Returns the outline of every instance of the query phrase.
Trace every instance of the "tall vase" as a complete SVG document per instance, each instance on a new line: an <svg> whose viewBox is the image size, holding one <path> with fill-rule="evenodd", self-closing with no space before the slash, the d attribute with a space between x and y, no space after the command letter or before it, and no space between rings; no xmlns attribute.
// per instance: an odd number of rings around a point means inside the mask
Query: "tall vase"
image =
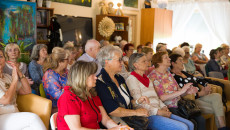
<svg viewBox="0 0 230 130"><path fill-rule="evenodd" d="M37 0L37 3L38 7L42 7L43 1L44 0Z"/></svg>

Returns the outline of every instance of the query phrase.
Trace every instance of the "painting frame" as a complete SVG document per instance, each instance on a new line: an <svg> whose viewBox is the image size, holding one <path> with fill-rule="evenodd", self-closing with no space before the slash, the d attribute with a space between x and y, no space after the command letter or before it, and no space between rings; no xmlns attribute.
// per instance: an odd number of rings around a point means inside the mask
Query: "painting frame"
<svg viewBox="0 0 230 130"><path fill-rule="evenodd" d="M36 29L37 31L36 19L36 4L35 2L17 1L8 1L2 0L4 1L0 1L0 15L3 17L0 17L0 24L2 25L0 28L0 33L1 31L0 38L0 42L6 45L7 44L12 42L22 46L23 45L24 46L22 51L24 51L31 50L34 44L35 45L37 40Z"/></svg>
<svg viewBox="0 0 230 130"><path fill-rule="evenodd" d="M140 6L139 2L141 1L139 0L123 0L123 9L128 10L134 10L139 11L140 7L138 6ZM136 8L135 6L134 8L133 2L137 4ZM131 3L130 4L130 2L131 2Z"/></svg>
<svg viewBox="0 0 230 130"><path fill-rule="evenodd" d="M92 0L72 0L70 4L69 0L51 0L52 2L56 2L60 3L69 4L75 5L88 7L92 7ZM82 3L83 2L85 3Z"/></svg>

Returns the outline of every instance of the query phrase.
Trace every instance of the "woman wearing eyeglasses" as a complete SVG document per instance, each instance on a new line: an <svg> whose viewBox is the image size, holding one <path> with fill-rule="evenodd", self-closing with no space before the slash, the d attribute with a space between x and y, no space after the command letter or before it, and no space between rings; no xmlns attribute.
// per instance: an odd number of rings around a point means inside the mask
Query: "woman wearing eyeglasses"
<svg viewBox="0 0 230 130"><path fill-rule="evenodd" d="M59 47L54 47L56 48L53 48L52 52L48 58L47 58L45 63L44 66L44 70L45 72L43 78L43 85L45 92L47 98L52 100L52 113L57 112L57 101L64 91L64 86L66 86L67 78L68 70L67 72L68 58L68 54L64 49Z"/></svg>
<svg viewBox="0 0 230 130"><path fill-rule="evenodd" d="M58 101L58 108L57 125L58 129L63 130L72 129L79 130L83 129L85 130L100 129L99 123L101 123L109 130L134 130L126 126L122 126L117 124L108 116L103 107L99 97L97 95L94 88L96 84L96 80L97 78L95 74L97 71L97 64L94 62L76 61L72 66L69 71L69 76L68 82L64 92Z"/></svg>
<svg viewBox="0 0 230 130"><path fill-rule="evenodd" d="M121 72L123 63L122 60L122 52L120 48L113 46L109 45L102 48L101 49L97 56L97 58L100 63L103 67L101 71L98 76L98 78L96 84L96 88L98 95L99 96L106 111L117 124L119 122L124 125L125 123L124 121L120 119L120 117L137 116L143 116L148 117L148 112L147 110L143 108L135 109L133 108L138 104L142 104L149 103L149 102L148 98L143 96L137 99L138 100L133 100L132 96L131 96L128 88L123 77L117 73Z"/></svg>

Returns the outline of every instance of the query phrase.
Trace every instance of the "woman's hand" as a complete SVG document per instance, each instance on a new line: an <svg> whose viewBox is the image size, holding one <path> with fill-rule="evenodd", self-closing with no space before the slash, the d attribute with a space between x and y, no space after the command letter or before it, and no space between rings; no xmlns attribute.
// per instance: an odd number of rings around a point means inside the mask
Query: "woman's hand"
<svg viewBox="0 0 230 130"><path fill-rule="evenodd" d="M17 72L19 76L22 75L22 74L19 68L19 64L14 63L10 61L8 61L8 64L13 67L14 65L16 68Z"/></svg>
<svg viewBox="0 0 230 130"><path fill-rule="evenodd" d="M143 108L140 108L135 110L136 112L136 116L141 116L148 117L149 115L148 110L147 110Z"/></svg>
<svg viewBox="0 0 230 130"><path fill-rule="evenodd" d="M198 91L199 90L195 87L193 86L189 88L186 92L186 94L196 94Z"/></svg>
<svg viewBox="0 0 230 130"><path fill-rule="evenodd" d="M209 84L208 83L206 87L204 87L205 94L207 95L211 93L212 89L211 90L212 86Z"/></svg>
<svg viewBox="0 0 230 130"><path fill-rule="evenodd" d="M157 112L157 116L158 115L165 117L169 117L168 118L170 117L172 113L169 111L163 109L159 109Z"/></svg>
<svg viewBox="0 0 230 130"><path fill-rule="evenodd" d="M140 97L138 100L138 104L149 104L150 102L148 97L144 96Z"/></svg>
<svg viewBox="0 0 230 130"><path fill-rule="evenodd" d="M169 108L168 110L167 106L164 107L160 109L162 110L169 111Z"/></svg>
<svg viewBox="0 0 230 130"><path fill-rule="evenodd" d="M181 90L184 94L192 85L192 83L188 83L186 84L185 84Z"/></svg>
<svg viewBox="0 0 230 130"><path fill-rule="evenodd" d="M18 76L16 66L13 66L12 75L12 81L13 83L17 83L18 79Z"/></svg>
<svg viewBox="0 0 230 130"><path fill-rule="evenodd" d="M33 80L28 77L26 77L27 80L30 85L31 85L35 82Z"/></svg>
<svg viewBox="0 0 230 130"><path fill-rule="evenodd" d="M118 126L108 129L109 130L134 130L134 129L126 125L120 126L122 125L118 125Z"/></svg>

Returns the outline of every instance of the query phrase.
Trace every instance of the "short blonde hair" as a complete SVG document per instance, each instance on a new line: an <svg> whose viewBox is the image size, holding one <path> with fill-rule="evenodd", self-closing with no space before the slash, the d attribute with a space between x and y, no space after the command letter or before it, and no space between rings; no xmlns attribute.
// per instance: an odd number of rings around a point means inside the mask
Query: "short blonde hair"
<svg viewBox="0 0 230 130"><path fill-rule="evenodd" d="M8 43L6 46L4 51L6 60L9 60L9 57L7 53L11 47L16 47L19 51L19 57L17 58L19 58L21 53L20 50L19 46L15 43Z"/></svg>
<svg viewBox="0 0 230 130"><path fill-rule="evenodd" d="M71 67L68 74L68 78L67 85L71 86L72 88L71 90L83 101L87 100L87 97L91 97L91 95L92 93L92 96L96 96L96 93L95 88L91 88L89 93L87 89L87 78L91 75L96 73L97 69L97 64L95 62L91 62L81 61L82 60L75 62Z"/></svg>
<svg viewBox="0 0 230 130"><path fill-rule="evenodd" d="M60 47L54 47L51 54L49 55L45 62L44 67L44 71L46 71L48 69L56 69L58 67L59 63L64 61L64 60L68 58L69 54L68 52L67 54L67 51Z"/></svg>
<svg viewBox="0 0 230 130"><path fill-rule="evenodd" d="M195 45L194 53L196 51L197 47L201 46L202 48L202 44L198 43Z"/></svg>

